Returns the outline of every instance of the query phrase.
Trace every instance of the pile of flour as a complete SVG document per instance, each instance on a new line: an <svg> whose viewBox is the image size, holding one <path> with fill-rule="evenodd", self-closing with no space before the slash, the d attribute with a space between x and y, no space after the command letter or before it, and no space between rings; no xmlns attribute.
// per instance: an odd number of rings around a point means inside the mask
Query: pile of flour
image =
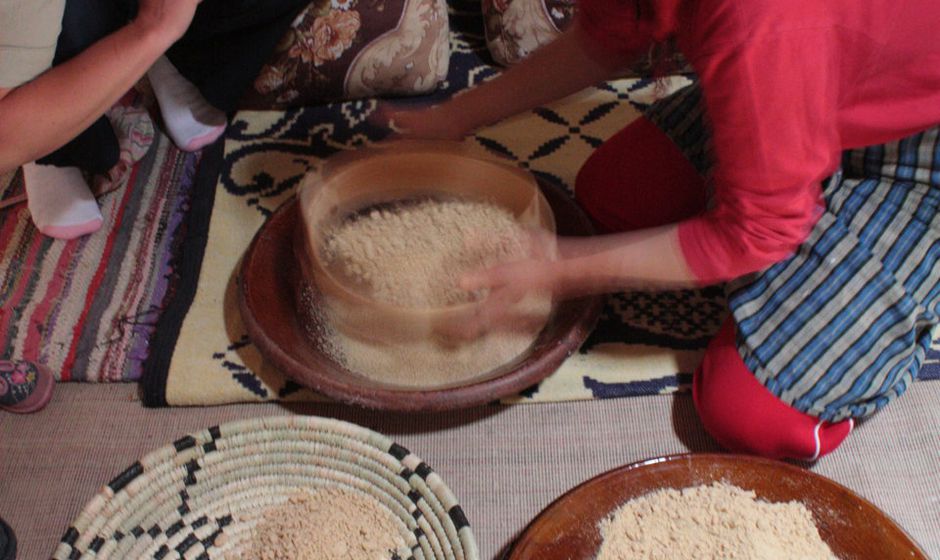
<svg viewBox="0 0 940 560"><path fill-rule="evenodd" d="M329 269L356 290L379 301L414 309L440 308L486 298L486 293L469 293L457 285L464 274L487 269L500 263L523 259L528 255L528 233L509 211L493 203L458 199L443 200L423 199L363 212L335 226L324 236L323 253ZM512 311L520 320L468 340L435 336L384 344L347 335L332 327L328 311L319 315L317 331L320 346L348 369L374 379L403 386L432 388L457 384L493 370L522 355L533 343L550 315L552 307L550 294L532 294L516 304Z"/></svg>
<svg viewBox="0 0 940 560"><path fill-rule="evenodd" d="M603 541L596 560L624 560L659 559L682 560L738 559L749 560L837 560L819 534L810 511L800 502L772 503L757 499L755 493L724 483L716 483L681 489L663 489L628 501L600 524Z"/></svg>
<svg viewBox="0 0 940 560"><path fill-rule="evenodd" d="M377 209L343 222L328 233L324 245L324 254L327 264L335 274L351 281L357 290L376 300L411 308L441 307L471 301L474 295L460 289L457 284L462 273L488 268L500 262L523 258L526 254L524 231L509 211L497 205L480 201L423 199L404 204Z"/></svg>
<svg viewBox="0 0 940 560"><path fill-rule="evenodd" d="M395 554L404 557L409 554L405 541L400 535L397 521L390 512L374 499L360 493L337 487L331 487L308 491L299 491L282 504L266 510L252 530L250 547L241 553L241 560L380 560L393 558Z"/></svg>

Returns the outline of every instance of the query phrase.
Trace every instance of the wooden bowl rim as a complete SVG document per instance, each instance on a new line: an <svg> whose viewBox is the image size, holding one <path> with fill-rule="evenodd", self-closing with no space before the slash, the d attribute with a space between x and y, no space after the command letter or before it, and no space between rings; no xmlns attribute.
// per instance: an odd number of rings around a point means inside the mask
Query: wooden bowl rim
<svg viewBox="0 0 940 560"><path fill-rule="evenodd" d="M887 514L871 502L854 491L829 478L804 468L782 461L757 456L727 453L700 453L691 452L670 454L640 460L613 468L592 477L567 490L542 509L526 526L518 535L500 560L520 560L526 557L517 556L532 533L558 509L590 487L604 484L613 479L642 470L668 464L700 462L716 464L725 464L736 463L746 465L756 465L760 468L775 469L797 477L803 477L845 494L853 501L881 520L883 524L896 532L897 536L906 541L912 552L911 560L930 560L924 551L904 529ZM649 489L645 494L657 489Z"/></svg>

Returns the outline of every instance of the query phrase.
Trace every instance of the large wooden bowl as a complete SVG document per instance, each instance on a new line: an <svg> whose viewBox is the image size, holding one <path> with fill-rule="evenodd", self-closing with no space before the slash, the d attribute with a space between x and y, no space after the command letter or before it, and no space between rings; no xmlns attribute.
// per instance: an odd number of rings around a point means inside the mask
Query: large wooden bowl
<svg viewBox="0 0 940 560"><path fill-rule="evenodd" d="M402 411L433 411L472 407L515 394L537 383L555 371L567 357L577 350L596 324L603 302L601 295L557 303L549 320L528 352L519 359L465 385L431 390L417 390L381 383L350 371L338 363L312 341L295 303L295 292L304 279L293 249L301 219L296 199L291 199L279 208L264 224L254 238L243 260L238 281L239 306L248 334L264 357L288 377L301 385L343 402L369 408ZM556 186L539 184L553 212L558 233L567 236L592 235L593 229L588 219L566 192Z"/></svg>
<svg viewBox="0 0 940 560"><path fill-rule="evenodd" d="M506 555L504 560L593 560L603 540L597 524L626 501L662 488L682 488L723 481L754 492L759 498L772 502L799 500L811 511L822 538L841 560L929 560L925 554L901 528L875 506L848 489L820 475L787 463L754 457L719 454L685 454L652 459L611 470L578 486L553 502L527 527Z"/></svg>

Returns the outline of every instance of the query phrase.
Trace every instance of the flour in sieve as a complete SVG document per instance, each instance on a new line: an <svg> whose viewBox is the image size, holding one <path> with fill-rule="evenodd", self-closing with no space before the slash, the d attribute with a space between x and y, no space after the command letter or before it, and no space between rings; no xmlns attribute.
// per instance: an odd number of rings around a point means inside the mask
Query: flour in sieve
<svg viewBox="0 0 940 560"><path fill-rule="evenodd" d="M472 294L459 288L458 281L464 274L527 257L527 233L509 211L492 203L459 199L447 200L426 199L372 210L345 221L327 234L324 249L327 264L334 272L377 300L408 308L425 309L466 303L485 294ZM548 294L531 294L515 305L515 314L521 320L502 329L465 341L430 336L422 339L397 341L393 344L381 344L348 336L330 327L329 313L321 316L321 345L348 369L374 379L405 386L435 387L459 383L495 369L522 355L536 339L553 308Z"/></svg>
<svg viewBox="0 0 940 560"><path fill-rule="evenodd" d="M457 284L462 273L483 269L504 261L521 258L526 254L524 232L512 214L504 208L488 202L457 199L441 200L426 198L372 210L341 223L327 234L324 249L327 265L341 276L353 282L360 291L377 300L412 308L440 307L470 301L473 295L460 289Z"/></svg>

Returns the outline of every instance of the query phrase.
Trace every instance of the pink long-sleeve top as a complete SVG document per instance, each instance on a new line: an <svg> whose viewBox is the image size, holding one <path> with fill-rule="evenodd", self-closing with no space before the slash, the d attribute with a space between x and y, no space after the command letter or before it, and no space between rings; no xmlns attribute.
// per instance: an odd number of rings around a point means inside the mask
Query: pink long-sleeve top
<svg viewBox="0 0 940 560"><path fill-rule="evenodd" d="M652 14L642 13L645 2L633 0L581 0L579 22L600 45L619 56L642 52L653 42L673 36L699 77L713 139L713 205L708 211L679 225L678 234L683 254L694 275L704 284L726 280L764 268L789 256L807 237L820 214L821 182L839 167L842 150L888 142L940 124L940 0L654 0Z"/></svg>

